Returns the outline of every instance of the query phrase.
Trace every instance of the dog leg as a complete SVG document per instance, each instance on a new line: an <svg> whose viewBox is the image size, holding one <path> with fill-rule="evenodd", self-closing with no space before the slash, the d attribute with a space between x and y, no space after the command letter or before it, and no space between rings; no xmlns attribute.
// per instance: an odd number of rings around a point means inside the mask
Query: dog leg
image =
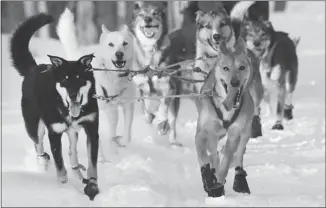
<svg viewBox="0 0 326 208"><path fill-rule="evenodd" d="M283 130L284 128L282 123L283 121L284 114L285 98L286 90L285 92L285 87L281 86L279 86L278 89L278 98L276 115L277 113L276 120L277 118L276 122L272 128L274 130Z"/></svg>
<svg viewBox="0 0 326 208"><path fill-rule="evenodd" d="M168 114L169 108L168 110L169 104L170 104L172 99L170 98L164 98L160 100L160 104L156 114L156 119L155 123L157 123L157 130L159 135L166 135L169 130L170 130L170 126L168 120Z"/></svg>
<svg viewBox="0 0 326 208"><path fill-rule="evenodd" d="M293 112L292 97L292 92L287 92L286 95L285 103L284 112L284 118L288 120L292 120L293 118Z"/></svg>
<svg viewBox="0 0 326 208"><path fill-rule="evenodd" d="M241 132L238 130L233 128L228 130L228 137L226 143L224 147L224 156L220 166L220 168L217 174L217 183L222 184L224 184L227 175L235 152L236 151L240 140L240 135L236 132Z"/></svg>
<svg viewBox="0 0 326 208"><path fill-rule="evenodd" d="M169 107L168 116L169 124L171 128L171 130L169 136L169 141L171 145L182 146L182 144L177 141L176 136L176 120L178 115L180 104L180 99L178 98L174 98L171 102Z"/></svg>
<svg viewBox="0 0 326 208"><path fill-rule="evenodd" d="M254 116L252 121L251 132L251 138L256 138L262 136L261 117L260 119L260 107L256 107L255 109Z"/></svg>
<svg viewBox="0 0 326 208"><path fill-rule="evenodd" d="M67 133L67 134L69 138L69 150L70 164L74 174L79 180L83 181L84 178L80 170L81 169L85 171L86 171L86 169L83 165L79 164L78 157L77 145L78 139L78 133L72 130L68 130Z"/></svg>
<svg viewBox="0 0 326 208"><path fill-rule="evenodd" d="M57 176L58 180L62 183L66 183L68 180L67 176L67 172L65 168L63 159L62 154L62 144L61 140L62 136L62 133L56 133L51 131L50 133L49 131L49 139L52 153L57 171Z"/></svg>
<svg viewBox="0 0 326 208"><path fill-rule="evenodd" d="M224 183L221 183L223 184L217 182L216 173L216 168L219 168L219 159L217 151L217 137L213 138L213 136L212 135L209 139L207 136L209 135L203 131L197 131L195 139L195 141L197 153L199 165L201 169L201 174L203 185L204 190L206 191L209 197L218 197L224 195ZM210 158L208 155L208 151L211 153ZM211 147L209 146L213 143L214 143Z"/></svg>
<svg viewBox="0 0 326 208"><path fill-rule="evenodd" d="M34 143L34 147L36 152L37 158L37 163L45 169L47 169L50 158L49 154L45 152L44 151L43 141L45 133L45 125L38 115L36 107L33 104L26 100L22 99L22 103L21 107L27 133Z"/></svg>
<svg viewBox="0 0 326 208"><path fill-rule="evenodd" d="M133 102L131 103L125 104L123 108L124 118L124 134L122 138L120 137L117 141L119 144L119 146L125 146L130 143L131 139L132 124L133 120L134 108L134 104Z"/></svg>
<svg viewBox="0 0 326 208"><path fill-rule="evenodd" d="M99 189L97 183L98 174L97 173L97 166L98 154L99 144L98 123L98 119L97 122L90 123L84 124L85 134L86 132L87 138L87 143L88 161L87 176L88 180L85 180L84 183L88 183L87 184L84 189L84 193L91 199L89 200L94 200L95 196L99 193Z"/></svg>
<svg viewBox="0 0 326 208"><path fill-rule="evenodd" d="M116 133L119 116L118 113L118 106L114 105L116 106L110 106L110 107L106 109L106 112L109 124L109 137L110 141L116 142L118 146L117 139L121 137L119 136L117 136Z"/></svg>
<svg viewBox="0 0 326 208"><path fill-rule="evenodd" d="M246 146L250 138L250 126L246 126L248 127L245 127L241 134L241 135L238 147L234 157L235 171L235 175L233 187L233 190L239 193L246 193L250 194L250 190L246 179L247 174L245 170L243 168L243 158L246 150Z"/></svg>

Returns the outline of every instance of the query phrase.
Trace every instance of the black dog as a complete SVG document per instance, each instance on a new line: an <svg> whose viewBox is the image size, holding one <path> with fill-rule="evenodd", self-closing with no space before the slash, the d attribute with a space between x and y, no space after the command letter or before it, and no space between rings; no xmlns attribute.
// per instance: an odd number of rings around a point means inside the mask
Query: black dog
<svg viewBox="0 0 326 208"><path fill-rule="evenodd" d="M45 127L47 128L51 149L56 166L58 179L63 183L67 182L67 174L62 156L62 147L61 138L64 131L68 134L70 141L70 157L72 168L78 175L83 182L87 184L84 191L92 201L99 192L97 184L97 169L98 147L99 134L98 133L98 107L96 99L91 96L95 93L95 83L93 75L91 63L94 56L92 54L83 56L77 61L67 61L62 58L49 55L52 65L43 64L37 65L28 48L31 37L38 29L47 24L53 22L53 18L46 14L42 13L31 17L22 23L13 34L11 40L11 56L13 61L13 65L24 79L22 85L22 95L21 106L27 132L30 138L33 140L38 158L47 163L50 158L43 148L43 139L45 132ZM78 132L80 128L84 128L87 136L88 162L88 167L87 171L88 179L84 179L81 174L79 168L82 166L78 163L77 152L77 146Z"/></svg>

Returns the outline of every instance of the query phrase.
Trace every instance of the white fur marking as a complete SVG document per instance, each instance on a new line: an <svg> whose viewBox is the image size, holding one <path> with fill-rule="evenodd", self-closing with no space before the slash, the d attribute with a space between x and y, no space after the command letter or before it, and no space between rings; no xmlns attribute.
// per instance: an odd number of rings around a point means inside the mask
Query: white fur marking
<svg viewBox="0 0 326 208"><path fill-rule="evenodd" d="M91 82L87 80L86 83L86 85L80 88L78 95L78 98L77 98L79 101L82 96L83 98L83 100L81 104L82 106L87 104L88 102L88 94L91 87Z"/></svg>
<svg viewBox="0 0 326 208"><path fill-rule="evenodd" d="M280 65L278 65L274 67L273 68L270 75L270 79L274 81L278 80L280 78L281 74L281 69Z"/></svg>
<svg viewBox="0 0 326 208"><path fill-rule="evenodd" d="M67 128L67 124L63 123L53 123L55 124L51 124L51 127L53 131L57 133L61 133L65 131Z"/></svg>
<svg viewBox="0 0 326 208"><path fill-rule="evenodd" d="M70 98L69 98L67 90L63 87L60 86L60 83L56 83L56 89L57 91L60 95L65 106L68 107L68 103L70 102Z"/></svg>

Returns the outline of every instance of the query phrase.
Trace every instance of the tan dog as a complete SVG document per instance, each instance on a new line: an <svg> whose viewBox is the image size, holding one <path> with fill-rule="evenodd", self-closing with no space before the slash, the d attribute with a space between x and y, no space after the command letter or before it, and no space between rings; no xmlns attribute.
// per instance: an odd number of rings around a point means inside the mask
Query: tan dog
<svg viewBox="0 0 326 208"><path fill-rule="evenodd" d="M223 40L219 46L220 53L219 60L215 65L201 89L201 93L209 90L213 90L216 96L203 98L197 107L199 114L195 139L199 165L200 165L204 189L210 197L219 197L224 195L224 184L231 163L235 154L234 160L236 173L233 188L237 192L250 193L246 178L246 173L243 168L243 157L245 153L246 145L251 135L251 125L255 109L261 101L263 95L260 91L261 87L261 82L258 71L258 62L250 51L246 48L246 44L242 38L239 38L235 46L235 52L228 50L226 44ZM221 164L217 150L218 141L223 138L227 133L227 140L224 148L224 157ZM250 88L256 92L254 97L250 91Z"/></svg>
<svg viewBox="0 0 326 208"><path fill-rule="evenodd" d="M222 6L214 9L216 11L208 12L204 12L198 11L196 21L197 25L196 58L199 58L205 56L212 57L216 56L220 53L219 49L219 45L222 41L226 42L228 48L232 49L235 43L235 40L240 36L240 32L242 28L243 21L247 12L251 6L256 2L252 1L242 1L244 2L239 2L232 8L230 17ZM255 110L255 114L252 125L252 138L258 137L262 135L259 112L261 111L258 105ZM195 66L208 73L211 70L218 59L216 58L209 58L205 60L200 60L196 61ZM197 83L194 87L194 91L198 92L202 86L202 83ZM195 73L194 76L195 79L202 79L203 75L199 73ZM250 92L255 93L255 89L251 89ZM263 93L263 88L261 88L259 93ZM253 98L257 95L252 94ZM195 100L197 105L198 101L199 100Z"/></svg>

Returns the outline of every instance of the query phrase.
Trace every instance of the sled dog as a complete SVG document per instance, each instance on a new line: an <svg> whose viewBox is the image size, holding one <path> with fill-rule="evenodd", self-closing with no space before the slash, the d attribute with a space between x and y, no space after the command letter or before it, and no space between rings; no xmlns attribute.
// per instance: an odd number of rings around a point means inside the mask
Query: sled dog
<svg viewBox="0 0 326 208"><path fill-rule="evenodd" d="M29 18L20 25L13 34L11 38L11 45L10 49L13 65L19 73L23 77L21 107L27 133L34 143L37 157L46 164L50 160L50 156L44 151L43 142L43 138L45 134L45 127L47 128L50 145L56 168L58 180L65 184L68 180L67 173L62 156L62 145L61 140L63 132L68 135L70 142L69 154L71 167L80 180L87 184L84 191L92 201L99 192L97 181L98 176L97 171L98 147L99 136L98 133L98 105L96 100L92 96L95 92L95 83L93 75L91 63L94 56L92 54L83 56L74 61L69 61L57 56L48 55L52 64L36 64L36 63L28 47L31 37L38 29L47 24L53 22L53 18L49 15L41 13ZM86 131L87 139L88 160L87 179L84 179L79 169L83 166L78 163L77 150L78 131L82 128Z"/></svg>

